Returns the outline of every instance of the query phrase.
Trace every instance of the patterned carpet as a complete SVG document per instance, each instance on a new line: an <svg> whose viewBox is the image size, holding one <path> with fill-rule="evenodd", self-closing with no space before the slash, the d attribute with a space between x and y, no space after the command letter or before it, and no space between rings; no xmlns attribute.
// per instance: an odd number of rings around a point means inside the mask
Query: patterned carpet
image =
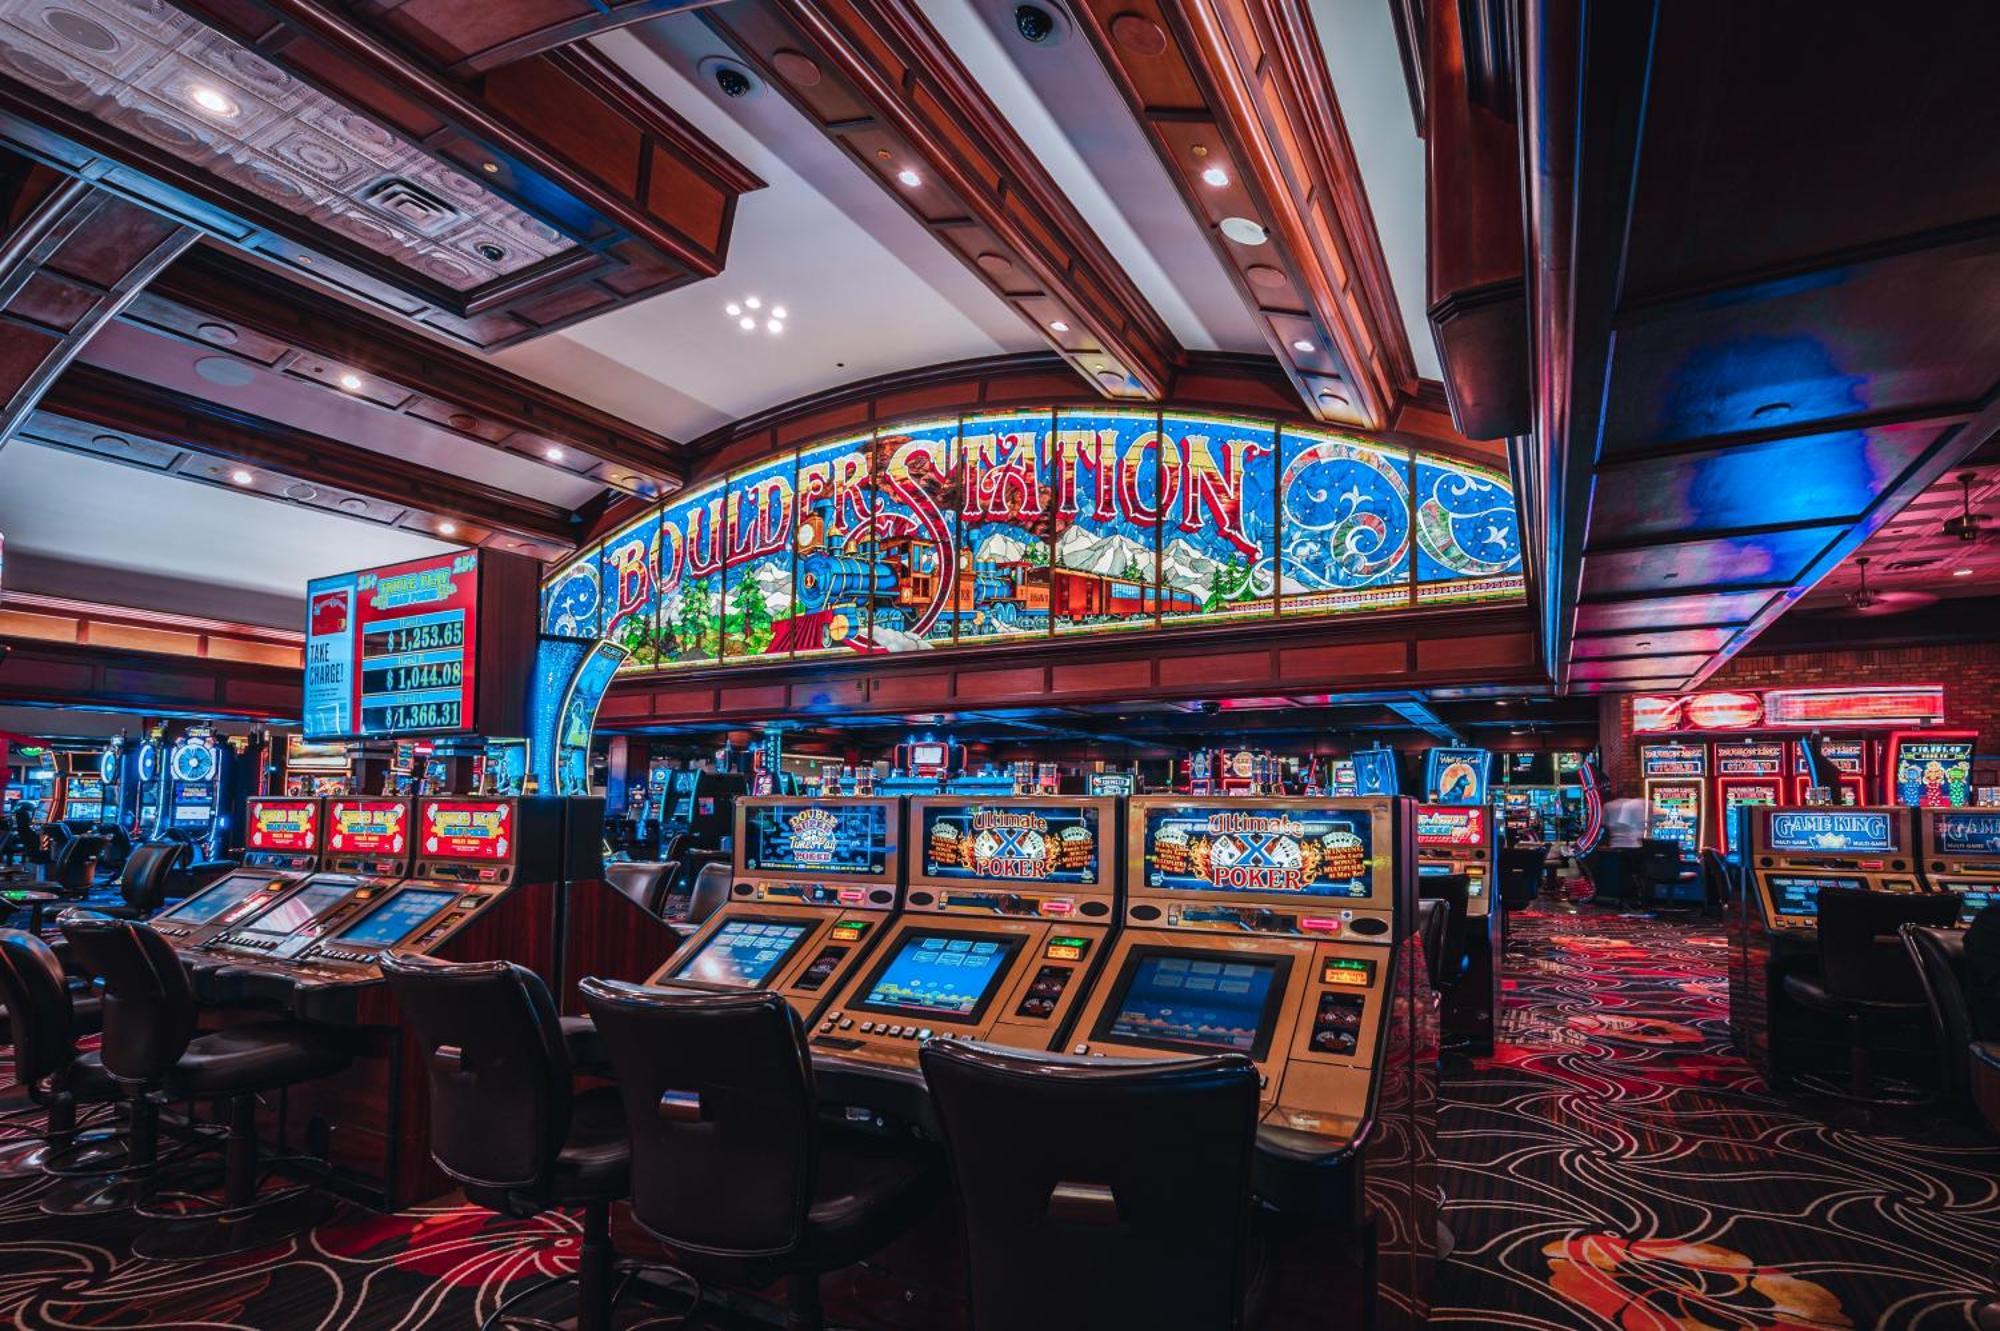
<svg viewBox="0 0 2000 1331"><path fill-rule="evenodd" d="M1952 1127L1921 1137L1863 1135L1827 1126L1770 1097L1727 1047L1723 940L1714 928L1588 914L1574 918L1526 915L1515 922L1500 1053L1447 1082L1440 1148L1457 1253L1439 1269L1437 1325L1602 1331L1940 1331L1967 1327L1987 1263L2000 1256L2000 1150ZM46 1183L0 1180L0 1326L66 1331L76 1328L247 1328L257 1331L465 1331L509 1289L562 1263L577 1231L563 1216L507 1221L468 1207L439 1205L385 1218L351 1210L302 1241L222 1261L173 1265L131 1258L132 1219L50 1220L35 1208Z"/></svg>

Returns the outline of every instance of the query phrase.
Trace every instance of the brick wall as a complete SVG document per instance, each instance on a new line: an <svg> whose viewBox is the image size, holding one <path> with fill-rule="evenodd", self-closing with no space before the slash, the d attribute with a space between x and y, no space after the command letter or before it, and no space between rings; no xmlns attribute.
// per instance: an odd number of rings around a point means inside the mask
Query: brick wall
<svg viewBox="0 0 2000 1331"><path fill-rule="evenodd" d="M1830 687L1877 684L1942 684L1945 689L1946 726L1980 731L1980 767L1993 767L2000 752L2000 642L1985 643L1738 656L1702 686L1706 690ZM1606 697L1601 704L1600 722L1607 781L1615 792L1638 793L1637 740L1632 731L1630 697Z"/></svg>

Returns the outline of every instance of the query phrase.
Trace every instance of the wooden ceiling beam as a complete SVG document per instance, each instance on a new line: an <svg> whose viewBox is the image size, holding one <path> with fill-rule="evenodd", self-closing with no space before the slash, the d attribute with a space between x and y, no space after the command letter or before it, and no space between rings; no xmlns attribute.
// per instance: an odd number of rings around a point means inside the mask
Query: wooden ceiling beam
<svg viewBox="0 0 2000 1331"><path fill-rule="evenodd" d="M1416 395L1418 378L1354 155L1335 97L1307 0L1191 0L1175 6L1152 0L1082 0L1074 6L1079 27L1087 34L1262 327L1270 347L1309 409L1323 420L1373 429L1386 428L1400 399Z"/></svg>
<svg viewBox="0 0 2000 1331"><path fill-rule="evenodd" d="M574 548L577 524L570 510L415 463L405 458L366 449L85 363L72 364L41 401L43 413L133 442L147 443L269 473L272 497L285 498L284 480L321 484L425 516L425 523L397 523L448 541L555 552Z"/></svg>
<svg viewBox="0 0 2000 1331"><path fill-rule="evenodd" d="M352 7L356 16L388 29L441 66L452 77L467 78L613 30L667 15L717 4L723 0L493 0L489 3L440 5L422 0L364 0Z"/></svg>
<svg viewBox="0 0 2000 1331"><path fill-rule="evenodd" d="M378 318L346 302L294 284L219 247L193 249L159 275L144 297L125 310L127 320L275 368L311 389L341 393L340 374L351 371L367 382L366 400L479 443L571 474L589 477L625 494L652 499L679 487L686 477L686 446L503 370L491 361L454 349L399 322Z"/></svg>
<svg viewBox="0 0 2000 1331"><path fill-rule="evenodd" d="M703 19L1013 309L1106 398L1156 401L1166 395L1183 352L1167 326L924 15L920 0L739 0L703 11Z"/></svg>

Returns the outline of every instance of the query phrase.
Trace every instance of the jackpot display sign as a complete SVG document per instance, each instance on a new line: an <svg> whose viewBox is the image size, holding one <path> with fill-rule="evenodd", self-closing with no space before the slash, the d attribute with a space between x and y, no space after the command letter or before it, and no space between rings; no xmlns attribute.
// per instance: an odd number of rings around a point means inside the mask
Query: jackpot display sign
<svg viewBox="0 0 2000 1331"><path fill-rule="evenodd" d="M744 844L742 850L744 872L880 877L889 873L889 803L873 801L853 804L800 803L742 804Z"/></svg>
<svg viewBox="0 0 2000 1331"><path fill-rule="evenodd" d="M250 850L308 853L318 850L320 801L313 799L251 798L246 803L246 848Z"/></svg>
<svg viewBox="0 0 2000 1331"><path fill-rule="evenodd" d="M1486 822L1487 810L1483 807L1447 807L1419 805L1416 812L1415 843L1421 849L1444 849L1477 848L1486 844Z"/></svg>
<svg viewBox="0 0 2000 1331"><path fill-rule="evenodd" d="M1903 734L1892 737L1890 748L1890 780L1897 802L1906 806L1931 808L1964 807L1971 803L1971 770L1976 736Z"/></svg>
<svg viewBox="0 0 2000 1331"><path fill-rule="evenodd" d="M2000 856L2000 813L1962 813L1954 812L1935 816L1934 833L1938 852L1951 855Z"/></svg>
<svg viewBox="0 0 2000 1331"><path fill-rule="evenodd" d="M1372 827L1368 813L1288 807L1260 808L1250 801L1238 806L1171 805L1147 808L1142 827L1144 884L1154 889L1312 897L1366 898L1370 893L1373 866Z"/></svg>
<svg viewBox="0 0 2000 1331"><path fill-rule="evenodd" d="M1474 464L1262 419L1094 407L1030 409L920 421L811 445L687 488L551 572L543 584L541 632L552 637L616 642L628 652L627 671L785 656L912 651L1240 618L1326 614L1521 595L1519 530L1509 478Z"/></svg>
<svg viewBox="0 0 2000 1331"><path fill-rule="evenodd" d="M461 732L473 729L479 560L477 552L458 552L309 582L304 695L305 730L309 738L354 738Z"/></svg>
<svg viewBox="0 0 2000 1331"><path fill-rule="evenodd" d="M1101 814L1096 806L1058 806L981 802L924 806L921 814L922 870L924 877L943 879L992 880L1068 885L1095 884L1100 880Z"/></svg>
<svg viewBox="0 0 2000 1331"><path fill-rule="evenodd" d="M1780 852L1805 853L1824 851L1891 853L1897 849L1893 816L1886 812L1845 810L1782 810L1770 814L1769 848Z"/></svg>
<svg viewBox="0 0 2000 1331"><path fill-rule="evenodd" d="M327 849L330 853L348 855L403 855L408 843L410 806L406 801L334 798L328 801Z"/></svg>
<svg viewBox="0 0 2000 1331"><path fill-rule="evenodd" d="M422 857L504 863L514 851L514 805L509 801L434 799L419 802L420 834L419 849Z"/></svg>

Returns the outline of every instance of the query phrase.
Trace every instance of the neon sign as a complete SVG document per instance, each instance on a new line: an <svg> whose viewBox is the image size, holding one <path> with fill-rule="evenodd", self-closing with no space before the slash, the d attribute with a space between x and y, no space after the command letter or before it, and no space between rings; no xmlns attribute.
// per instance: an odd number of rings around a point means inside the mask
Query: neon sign
<svg viewBox="0 0 2000 1331"><path fill-rule="evenodd" d="M1920 685L1744 691L1713 691L1684 695L1641 695L1631 699L1634 732L1661 733L1762 729L1875 728L1939 723L1945 718L1943 685Z"/></svg>

